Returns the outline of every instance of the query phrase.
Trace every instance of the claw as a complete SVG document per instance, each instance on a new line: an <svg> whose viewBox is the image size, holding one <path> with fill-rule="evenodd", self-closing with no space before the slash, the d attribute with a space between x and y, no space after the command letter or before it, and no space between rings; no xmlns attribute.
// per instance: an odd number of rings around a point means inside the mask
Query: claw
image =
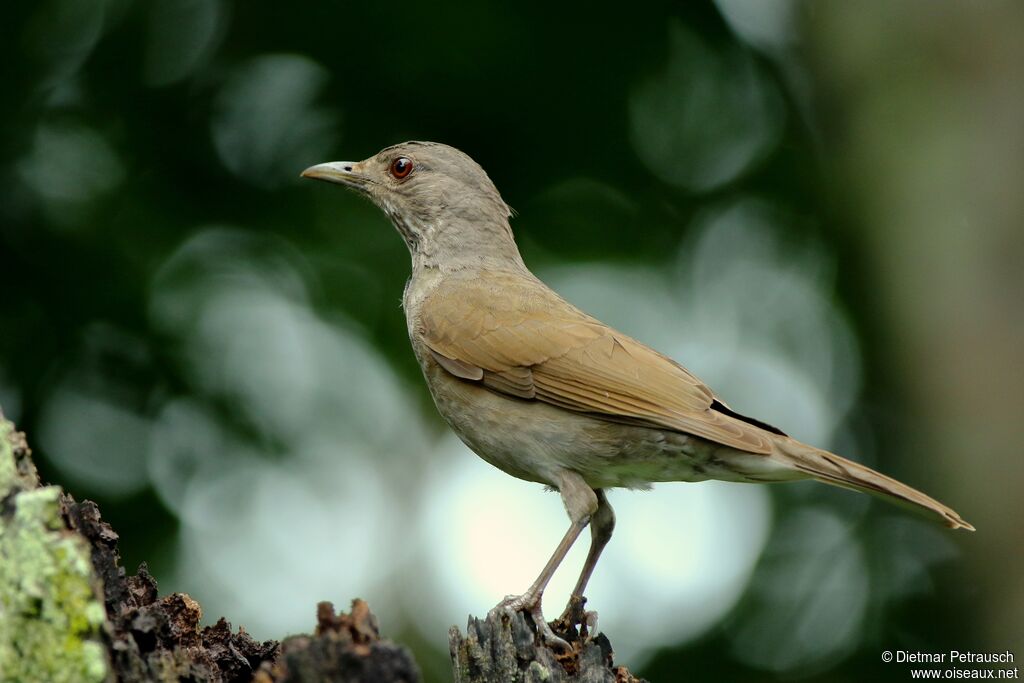
<svg viewBox="0 0 1024 683"><path fill-rule="evenodd" d="M572 652L572 646L564 639L555 634L550 625L545 618L541 610L541 602L538 600L536 605L529 612L540 635L545 645L553 649L559 649L565 652Z"/></svg>
<svg viewBox="0 0 1024 683"><path fill-rule="evenodd" d="M564 639L555 634L550 625L546 620L542 611L542 593L532 594L528 592L518 596L514 595L507 596L487 613L489 617L498 611L509 612L521 611L530 615L538 634L546 646L553 649L560 649L566 652L571 652L572 646Z"/></svg>

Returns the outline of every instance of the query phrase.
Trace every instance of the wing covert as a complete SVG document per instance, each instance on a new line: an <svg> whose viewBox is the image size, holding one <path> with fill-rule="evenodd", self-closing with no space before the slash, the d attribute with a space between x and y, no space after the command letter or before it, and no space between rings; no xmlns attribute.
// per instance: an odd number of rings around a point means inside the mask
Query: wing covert
<svg viewBox="0 0 1024 683"><path fill-rule="evenodd" d="M754 453L771 453L771 437L762 429L711 409L716 397L710 389L678 363L574 308L540 283L524 282L521 275L487 277L487 282L459 282L453 287L440 286L425 301L417 324L423 340L443 368L460 379L480 382L493 391L520 399L541 401L604 419L679 431Z"/></svg>

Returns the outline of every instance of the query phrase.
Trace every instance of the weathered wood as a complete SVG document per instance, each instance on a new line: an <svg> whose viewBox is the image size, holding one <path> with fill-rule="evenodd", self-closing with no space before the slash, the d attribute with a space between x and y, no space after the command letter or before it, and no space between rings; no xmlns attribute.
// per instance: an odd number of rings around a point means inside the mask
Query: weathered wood
<svg viewBox="0 0 1024 683"><path fill-rule="evenodd" d="M522 612L511 613L494 611L484 619L469 617L465 637L454 625L449 632L449 644L456 683L644 683L631 674L625 666L614 666L612 645L602 633L590 639L585 631L558 634L569 635L572 649L568 652L558 652L540 643L530 619Z"/></svg>
<svg viewBox="0 0 1024 683"><path fill-rule="evenodd" d="M419 669L407 647L381 639L377 620L364 600L355 599L350 614L336 613L331 602L320 602L317 612L318 625L313 635L292 636L283 641L276 662L264 666L256 675L253 683L418 683L421 679Z"/></svg>

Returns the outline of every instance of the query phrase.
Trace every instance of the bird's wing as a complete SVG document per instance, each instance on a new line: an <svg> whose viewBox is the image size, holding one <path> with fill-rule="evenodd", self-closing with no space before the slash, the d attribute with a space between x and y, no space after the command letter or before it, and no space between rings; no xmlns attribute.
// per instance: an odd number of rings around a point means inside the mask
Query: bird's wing
<svg viewBox="0 0 1024 683"><path fill-rule="evenodd" d="M478 382L498 393L525 400L535 400L605 419L676 430L753 453L771 453L771 436L763 429L713 408L721 405L707 386L674 361L574 308L538 281L524 279L522 275L494 274L475 281L462 280L438 287L426 298L418 316L417 331L441 367L462 380Z"/></svg>

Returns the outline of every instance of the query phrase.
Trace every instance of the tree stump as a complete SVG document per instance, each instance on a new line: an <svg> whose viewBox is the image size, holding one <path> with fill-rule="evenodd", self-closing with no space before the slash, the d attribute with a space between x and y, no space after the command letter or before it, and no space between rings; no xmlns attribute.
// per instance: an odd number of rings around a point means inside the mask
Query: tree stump
<svg viewBox="0 0 1024 683"><path fill-rule="evenodd" d="M559 625L555 632L569 642L571 651L558 652L540 642L530 618L522 612L509 613L495 610L484 619L469 617L465 637L454 625L449 632L449 645L453 666L455 683L623 683L645 683L632 675L624 666L614 666L612 646L603 633L590 639L584 625L577 632L574 625Z"/></svg>
<svg viewBox="0 0 1024 683"><path fill-rule="evenodd" d="M330 603L319 604L316 633L291 637L283 642L253 640L243 629L235 631L223 617L211 626L201 627L202 607L186 593L159 596L156 582L143 563L134 576L128 576L120 561L117 533L101 517L99 509L91 500L80 503L57 487L41 485L25 436L0 414L0 680L25 683L138 682L187 680L196 683L294 683L302 681L325 683L419 683L420 673L408 649L380 638L375 618L364 601L354 601L351 615L335 615Z"/></svg>
<svg viewBox="0 0 1024 683"><path fill-rule="evenodd" d="M336 615L331 602L320 602L317 611L318 624L314 635L302 635L289 637L282 642L279 655L274 663L264 666L255 676L254 683L302 682L317 683L418 683L420 679L419 669L407 648L380 638L378 623L365 601L357 599L352 602L351 612Z"/></svg>
<svg viewBox="0 0 1024 683"><path fill-rule="evenodd" d="M317 606L317 625L313 634L292 636L281 643L255 640L242 629L235 631L224 617L203 628L201 606L186 593L159 596L156 582L143 563L132 577L121 566L117 534L101 517L98 506L90 501L79 502L56 486L41 485L25 436L0 414L0 679L28 683L191 681L195 683L418 683L422 677L409 649L381 638L377 621L364 601L354 600L350 614L336 614L330 602ZM528 616L520 613L471 618L464 638L454 626L449 633L455 683L571 682L588 683L637 683L624 667L613 668L611 645L603 635L588 639L585 627L562 635L572 643L572 651L560 654L538 643Z"/></svg>

